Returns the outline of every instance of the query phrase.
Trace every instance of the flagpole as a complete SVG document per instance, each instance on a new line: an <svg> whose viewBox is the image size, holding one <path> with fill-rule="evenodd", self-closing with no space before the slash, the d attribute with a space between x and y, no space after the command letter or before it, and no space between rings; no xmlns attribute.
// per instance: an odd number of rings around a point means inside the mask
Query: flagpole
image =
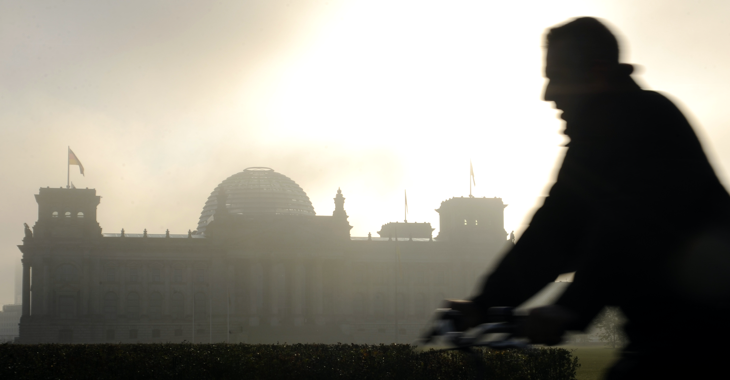
<svg viewBox="0 0 730 380"><path fill-rule="evenodd" d="M404 222L407 223L407 214L408 210L407 199L407 194L406 190L404 190L405 200L404 218Z"/></svg>
<svg viewBox="0 0 730 380"><path fill-rule="evenodd" d="M70 187L70 146L67 146L67 189L71 188Z"/></svg>

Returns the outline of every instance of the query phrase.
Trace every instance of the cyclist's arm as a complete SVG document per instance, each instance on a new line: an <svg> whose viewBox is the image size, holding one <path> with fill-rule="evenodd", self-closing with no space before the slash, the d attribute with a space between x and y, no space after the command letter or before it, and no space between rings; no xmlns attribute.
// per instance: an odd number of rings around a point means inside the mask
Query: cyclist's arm
<svg viewBox="0 0 730 380"><path fill-rule="evenodd" d="M585 160L585 150L578 144L571 143L559 172L557 179L543 205L535 214L528 228L514 246L502 259L496 268L485 278L479 294L472 299L478 311L482 314L492 306L516 306L523 303L563 273L572 272L577 269L578 261L577 252L586 228L591 224L593 216L592 204L602 185L595 177L586 174L595 172L589 161Z"/></svg>

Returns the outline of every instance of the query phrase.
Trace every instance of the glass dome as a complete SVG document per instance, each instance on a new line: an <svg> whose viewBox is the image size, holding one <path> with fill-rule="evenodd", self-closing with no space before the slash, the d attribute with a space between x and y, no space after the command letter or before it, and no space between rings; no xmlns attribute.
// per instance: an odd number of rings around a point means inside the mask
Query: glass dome
<svg viewBox="0 0 730 380"><path fill-rule="evenodd" d="M233 175L221 182L210 194L199 219L198 232L203 233L209 220L217 207L217 195L222 186L227 196L227 210L232 214L252 215L259 214L292 215L316 215L311 202L306 194L298 184L286 176L276 172L272 169L264 167L251 167Z"/></svg>

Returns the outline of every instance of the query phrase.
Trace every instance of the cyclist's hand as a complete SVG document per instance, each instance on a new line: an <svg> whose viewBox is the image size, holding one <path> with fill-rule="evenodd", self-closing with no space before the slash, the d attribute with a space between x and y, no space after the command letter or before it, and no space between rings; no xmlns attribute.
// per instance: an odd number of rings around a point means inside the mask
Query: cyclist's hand
<svg viewBox="0 0 730 380"><path fill-rule="evenodd" d="M556 345L563 341L563 337L568 327L578 318L573 312L557 305L550 305L532 309L529 314L525 323L524 332L529 340L534 344Z"/></svg>
<svg viewBox="0 0 730 380"><path fill-rule="evenodd" d="M478 325L481 321L481 316L473 302L465 300L444 300L443 307L458 311L463 315L463 318L455 323L455 327L457 331L463 331Z"/></svg>

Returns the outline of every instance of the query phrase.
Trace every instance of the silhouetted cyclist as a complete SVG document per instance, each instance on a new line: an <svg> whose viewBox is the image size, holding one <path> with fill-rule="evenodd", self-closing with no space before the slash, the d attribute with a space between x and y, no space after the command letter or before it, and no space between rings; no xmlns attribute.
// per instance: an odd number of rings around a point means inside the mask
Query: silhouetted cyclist
<svg viewBox="0 0 730 380"><path fill-rule="evenodd" d="M618 39L595 18L578 18L548 31L545 75L548 80L543 100L554 102L566 123L564 132L570 139L557 179L526 231L485 280L481 292L470 301L451 301L451 307L465 313L469 327L483 321L490 306L519 306L562 273L576 272L573 282L553 305L531 310L524 329L531 342L552 345L560 343L566 330L584 330L604 306L619 306L628 321L624 328L629 341L620 359L608 373L606 378L673 378L680 373L694 378L725 370L725 363L716 359L727 354L730 295L730 197L717 178L690 124L670 100L655 92L642 90L631 78L632 66L619 63Z"/></svg>

